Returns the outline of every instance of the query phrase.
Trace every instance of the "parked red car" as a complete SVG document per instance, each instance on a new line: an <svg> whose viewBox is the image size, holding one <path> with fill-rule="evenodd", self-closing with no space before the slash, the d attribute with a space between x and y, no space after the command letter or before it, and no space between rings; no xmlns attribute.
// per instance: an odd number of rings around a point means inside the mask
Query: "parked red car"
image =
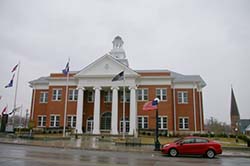
<svg viewBox="0 0 250 166"><path fill-rule="evenodd" d="M164 154L168 154L173 157L177 156L178 155L201 155L205 156L209 158L213 158L216 156L214 155L220 154L222 153L222 149L220 144L216 142L205 138L199 137L189 136L191 137L186 137L178 140L172 143L166 144L162 146L161 151Z"/></svg>

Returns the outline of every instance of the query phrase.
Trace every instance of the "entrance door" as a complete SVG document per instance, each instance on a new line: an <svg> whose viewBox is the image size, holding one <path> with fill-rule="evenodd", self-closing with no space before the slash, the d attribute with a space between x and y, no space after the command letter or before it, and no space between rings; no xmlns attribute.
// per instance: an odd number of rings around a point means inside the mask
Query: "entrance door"
<svg viewBox="0 0 250 166"><path fill-rule="evenodd" d="M106 112L102 114L101 119L101 124L100 129L103 131L110 131L111 129L111 112Z"/></svg>
<svg viewBox="0 0 250 166"><path fill-rule="evenodd" d="M87 126L86 128L88 129L86 129L87 133L92 133L93 129L93 123L94 125L93 117L89 117L91 118L88 118L86 127Z"/></svg>
<svg viewBox="0 0 250 166"><path fill-rule="evenodd" d="M130 132L129 131L129 120L130 119L126 118L125 119L126 133ZM120 124L120 133L123 133L123 119L121 119Z"/></svg>

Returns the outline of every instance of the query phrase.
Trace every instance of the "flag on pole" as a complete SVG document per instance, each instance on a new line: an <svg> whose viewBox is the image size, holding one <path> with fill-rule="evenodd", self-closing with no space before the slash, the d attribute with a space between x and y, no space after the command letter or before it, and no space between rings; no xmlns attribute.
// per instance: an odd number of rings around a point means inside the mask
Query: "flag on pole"
<svg viewBox="0 0 250 166"><path fill-rule="evenodd" d="M143 111L149 111L158 109L158 101L156 100L152 100L154 101L149 101L144 104L143 107Z"/></svg>
<svg viewBox="0 0 250 166"><path fill-rule="evenodd" d="M18 65L19 64L15 65L11 72L13 72L11 73L15 72L18 66Z"/></svg>
<svg viewBox="0 0 250 166"><path fill-rule="evenodd" d="M13 86L13 82L15 74L13 74L12 78L8 84L8 85L5 86L5 88L8 88Z"/></svg>
<svg viewBox="0 0 250 166"><path fill-rule="evenodd" d="M65 67L66 68L62 70L63 74L66 75L69 73L69 61L68 61Z"/></svg>
<svg viewBox="0 0 250 166"><path fill-rule="evenodd" d="M113 76L112 82L115 81L119 81L124 80L124 71L121 72L114 77Z"/></svg>
<svg viewBox="0 0 250 166"><path fill-rule="evenodd" d="M14 113L23 107L21 106L14 108L9 114L10 116L13 112Z"/></svg>
<svg viewBox="0 0 250 166"><path fill-rule="evenodd" d="M2 115L7 111L7 107L8 107L7 105L2 111L1 115L2 113Z"/></svg>

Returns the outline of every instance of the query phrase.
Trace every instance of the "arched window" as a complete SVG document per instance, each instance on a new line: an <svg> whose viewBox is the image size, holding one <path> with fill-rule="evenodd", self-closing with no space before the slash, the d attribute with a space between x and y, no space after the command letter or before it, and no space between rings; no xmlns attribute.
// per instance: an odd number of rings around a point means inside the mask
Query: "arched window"
<svg viewBox="0 0 250 166"><path fill-rule="evenodd" d="M102 114L101 119L101 127L100 125L101 130L111 130L111 112L106 112Z"/></svg>

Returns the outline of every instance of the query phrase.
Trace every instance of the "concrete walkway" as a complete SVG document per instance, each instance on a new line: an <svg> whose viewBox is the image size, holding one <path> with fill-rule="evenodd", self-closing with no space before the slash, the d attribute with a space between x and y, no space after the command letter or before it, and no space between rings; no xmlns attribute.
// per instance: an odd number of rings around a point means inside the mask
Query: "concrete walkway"
<svg viewBox="0 0 250 166"><path fill-rule="evenodd" d="M36 146L52 147L70 149L96 150L101 151L112 151L129 152L150 153L158 155L160 154L160 152L154 151L154 146L152 145L132 146L128 146L121 144L117 144L113 142L112 141L112 137L109 137L103 138L99 136L79 136L77 140L75 137L71 137L68 139L59 139L61 140L53 139L45 139L47 138L37 140L25 139L18 138L4 137L0 137L0 143L11 144L29 145ZM250 148L240 148L226 147L228 148L223 148L223 153L219 156L229 157L233 156L234 157L246 157L250 158Z"/></svg>

